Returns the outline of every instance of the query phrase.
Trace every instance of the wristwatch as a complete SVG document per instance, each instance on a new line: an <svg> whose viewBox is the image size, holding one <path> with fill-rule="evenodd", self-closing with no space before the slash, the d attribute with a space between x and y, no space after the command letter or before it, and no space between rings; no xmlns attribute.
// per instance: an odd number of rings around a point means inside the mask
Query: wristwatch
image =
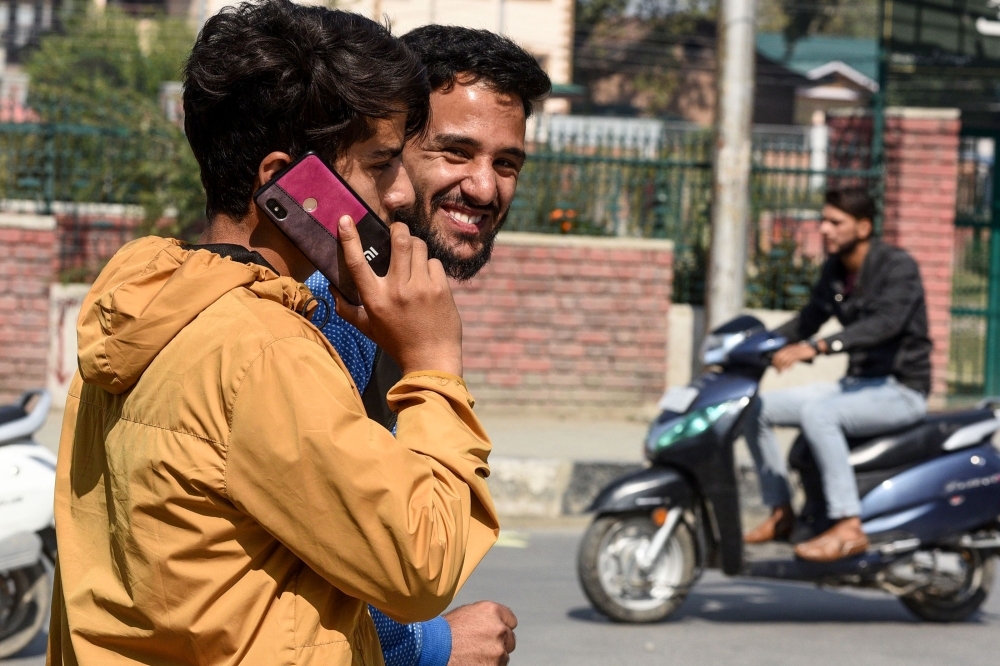
<svg viewBox="0 0 1000 666"><path fill-rule="evenodd" d="M815 350L818 355L822 355L823 353L821 349L820 349L818 345L818 341L812 339L807 341L808 344Z"/></svg>

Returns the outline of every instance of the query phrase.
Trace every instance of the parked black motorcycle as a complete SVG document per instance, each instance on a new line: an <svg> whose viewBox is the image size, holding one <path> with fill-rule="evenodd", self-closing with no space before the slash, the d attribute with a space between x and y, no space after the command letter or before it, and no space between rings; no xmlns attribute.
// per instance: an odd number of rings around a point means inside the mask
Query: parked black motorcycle
<svg viewBox="0 0 1000 666"><path fill-rule="evenodd" d="M869 438L850 440L851 458L862 497L862 522L872 544L867 553L826 564L795 559L790 543L744 547L733 451L773 353L786 344L785 339L767 331L759 320L744 315L711 332L702 355L708 369L689 386L671 389L661 402L662 412L652 424L644 447L650 467L622 478L603 489L590 508L596 514L579 547L578 575L585 594L596 608L616 621L646 622L664 619L678 608L705 568L719 568L727 574L845 586L881 588L895 595L918 617L934 621L959 621L974 613L984 603L993 583L996 555L1000 554L1000 452L990 442L1000 423L992 401L970 410L932 415L905 429ZM821 484L806 443L800 439L792 455L807 494L805 522L820 529L825 510Z"/></svg>

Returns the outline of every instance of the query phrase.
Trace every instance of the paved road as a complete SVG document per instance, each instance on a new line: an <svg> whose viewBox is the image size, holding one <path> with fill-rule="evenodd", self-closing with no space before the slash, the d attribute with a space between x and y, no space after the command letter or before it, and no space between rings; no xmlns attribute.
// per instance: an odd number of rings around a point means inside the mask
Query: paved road
<svg viewBox="0 0 1000 666"><path fill-rule="evenodd" d="M655 625L636 626L612 624L590 609L575 580L575 551L581 533L579 529L547 529L505 534L459 595L456 605L486 598L509 604L519 616L518 647L512 658L512 666L640 666L644 665L739 666L936 666L952 663L968 666L995 666L1000 625L1000 589L995 589L983 612L971 621L953 626L916 623L897 601L882 593L817 590L811 586L775 584L745 579L726 579L712 572L706 574L674 618ZM38 655L0 662L4 666L41 666L45 660ZM43 655L44 646L40 640L28 654Z"/></svg>
<svg viewBox="0 0 1000 666"><path fill-rule="evenodd" d="M519 616L518 647L512 658L513 666L636 666L649 665L802 666L904 666L958 664L965 666L996 665L1000 618L1000 588L995 590L984 611L974 621L958 625L932 625L917 623L894 598L877 592L851 593L818 590L811 586L774 584L745 579L730 580L712 572L706 574L674 618L655 625L636 626L612 624L590 609L577 584L575 574L575 551L581 532L568 530L528 531L527 548L495 548L459 595L460 604L487 597L509 604Z"/></svg>

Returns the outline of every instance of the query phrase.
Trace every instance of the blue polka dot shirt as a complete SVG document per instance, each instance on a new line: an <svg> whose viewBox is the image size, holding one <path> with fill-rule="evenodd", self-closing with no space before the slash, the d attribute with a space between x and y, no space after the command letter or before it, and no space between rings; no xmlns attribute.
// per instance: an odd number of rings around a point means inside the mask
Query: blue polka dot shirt
<svg viewBox="0 0 1000 666"><path fill-rule="evenodd" d="M375 608L369 606L380 641L386 666L446 666L451 654L451 630L446 620L440 616L428 622L405 625L395 622ZM359 392L363 392L371 377L377 346L355 327L339 317L333 309L334 300L328 289L330 282L319 271L304 282L320 304L312 320L338 352L355 382Z"/></svg>

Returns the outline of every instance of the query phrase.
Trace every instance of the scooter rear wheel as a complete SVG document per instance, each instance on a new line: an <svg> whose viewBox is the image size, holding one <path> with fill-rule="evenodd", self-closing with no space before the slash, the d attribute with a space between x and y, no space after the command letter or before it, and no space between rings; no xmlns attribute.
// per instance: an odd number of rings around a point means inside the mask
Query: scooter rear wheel
<svg viewBox="0 0 1000 666"><path fill-rule="evenodd" d="M985 601L993 586L996 564L996 557L984 557L979 551L965 550L960 553L967 563L967 571L964 582L957 591L950 591L946 594L939 593L932 589L922 590L900 598L906 608L923 620L935 622L957 622L965 620L979 609Z"/></svg>
<svg viewBox="0 0 1000 666"><path fill-rule="evenodd" d="M47 619L52 593L48 575L43 565L39 563L32 566L0 574L0 658L11 656L26 647L43 627Z"/></svg>
<svg viewBox="0 0 1000 666"><path fill-rule="evenodd" d="M599 611L616 621L638 623L662 620L674 612L683 602L695 578L696 559L694 541L689 527L684 521L680 522L649 571L642 571L636 560L637 550L648 544L658 529L648 514L602 516L596 519L585 533L578 555L578 576L586 596Z"/></svg>

